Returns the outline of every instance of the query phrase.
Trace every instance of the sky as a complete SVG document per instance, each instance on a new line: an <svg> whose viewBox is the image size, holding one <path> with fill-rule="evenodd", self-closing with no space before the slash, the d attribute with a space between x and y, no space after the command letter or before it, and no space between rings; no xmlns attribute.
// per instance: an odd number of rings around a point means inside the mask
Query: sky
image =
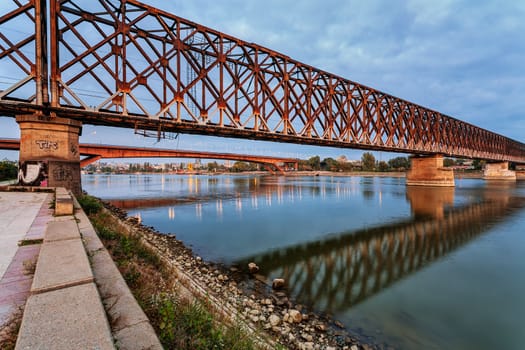
<svg viewBox="0 0 525 350"><path fill-rule="evenodd" d="M438 1L418 0L395 1L383 0L328 0L318 1L264 0L182 1L142 0L148 4L247 41L256 43L287 55L299 61L429 108L525 143L525 20L525 0L442 0ZM84 125L80 142L89 143L113 144L267 155L306 158L317 155L323 158L344 155L350 159L359 159L363 151L343 149L188 135L182 134L175 140L161 140L134 135L133 130ZM13 119L0 117L0 137L19 137L18 127ZM0 158L17 159L16 152L0 151ZM377 159L387 159L398 155L374 152Z"/></svg>

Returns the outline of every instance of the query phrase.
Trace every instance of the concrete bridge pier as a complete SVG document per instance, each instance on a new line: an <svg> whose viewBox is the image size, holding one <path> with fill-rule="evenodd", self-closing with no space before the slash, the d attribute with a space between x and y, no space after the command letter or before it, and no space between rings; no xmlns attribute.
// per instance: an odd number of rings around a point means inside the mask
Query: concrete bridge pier
<svg viewBox="0 0 525 350"><path fill-rule="evenodd" d="M483 179L488 180L511 181L516 181L517 177L515 171L509 170L509 166L508 162L499 162L495 163L486 163L484 168Z"/></svg>
<svg viewBox="0 0 525 350"><path fill-rule="evenodd" d="M19 185L51 187L64 187L70 190L77 196L81 194L79 139L83 123L72 119L35 115L19 115L15 118L21 130L20 141L19 170Z"/></svg>
<svg viewBox="0 0 525 350"><path fill-rule="evenodd" d="M411 156L411 169L407 172L406 181L406 186L423 186L446 187L455 187L454 176L453 169L448 169L443 166L443 155L432 155L430 156Z"/></svg>

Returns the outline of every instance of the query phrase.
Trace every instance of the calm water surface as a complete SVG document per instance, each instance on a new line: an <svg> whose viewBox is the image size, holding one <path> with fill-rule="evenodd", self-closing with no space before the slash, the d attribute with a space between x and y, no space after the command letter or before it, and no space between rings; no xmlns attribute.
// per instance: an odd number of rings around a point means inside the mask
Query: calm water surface
<svg viewBox="0 0 525 350"><path fill-rule="evenodd" d="M297 301L320 311L329 313L344 323L355 336L376 343L383 343L401 349L525 349L525 183L507 184L490 184L480 180L457 179L455 189L407 188L403 178L357 177L298 177L142 175L87 175L82 178L84 190L127 210L129 215L141 217L143 223L165 233L173 233L206 260L231 264L258 263L267 278L284 277Z"/></svg>

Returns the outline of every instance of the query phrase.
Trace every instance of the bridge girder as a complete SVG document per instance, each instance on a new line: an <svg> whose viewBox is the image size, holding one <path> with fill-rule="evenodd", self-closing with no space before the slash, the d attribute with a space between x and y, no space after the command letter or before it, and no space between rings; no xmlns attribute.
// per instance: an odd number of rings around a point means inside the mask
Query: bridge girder
<svg viewBox="0 0 525 350"><path fill-rule="evenodd" d="M97 144L79 144L79 153L87 157L81 160L81 167L86 166L98 160L105 158L191 158L204 159L227 160L243 161L261 164L267 167L272 173L275 169L281 173L285 173L281 165L293 164L295 169L300 159L252 155L240 154L183 150L177 150L154 148L144 148L128 146L105 145ZM16 139L0 139L0 149L18 150L20 147L20 141Z"/></svg>

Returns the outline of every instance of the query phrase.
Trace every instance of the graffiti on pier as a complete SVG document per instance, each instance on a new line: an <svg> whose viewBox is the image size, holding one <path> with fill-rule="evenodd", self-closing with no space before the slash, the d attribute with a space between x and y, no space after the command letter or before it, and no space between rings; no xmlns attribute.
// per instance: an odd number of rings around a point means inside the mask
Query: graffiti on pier
<svg viewBox="0 0 525 350"><path fill-rule="evenodd" d="M45 140L35 140L35 143L39 146L40 150L46 150L53 151L58 150L59 146L59 144L57 141Z"/></svg>
<svg viewBox="0 0 525 350"><path fill-rule="evenodd" d="M43 161L27 161L20 164L19 167L18 178L19 184L27 186L41 186L46 187L48 184L48 166L47 162Z"/></svg>
<svg viewBox="0 0 525 350"><path fill-rule="evenodd" d="M76 143L71 143L70 146L70 150L71 154L75 155L75 156L79 154L79 150L78 145L74 144Z"/></svg>
<svg viewBox="0 0 525 350"><path fill-rule="evenodd" d="M53 170L53 180L62 182L67 181L72 181L73 179L73 174L72 169L64 165L57 165Z"/></svg>

